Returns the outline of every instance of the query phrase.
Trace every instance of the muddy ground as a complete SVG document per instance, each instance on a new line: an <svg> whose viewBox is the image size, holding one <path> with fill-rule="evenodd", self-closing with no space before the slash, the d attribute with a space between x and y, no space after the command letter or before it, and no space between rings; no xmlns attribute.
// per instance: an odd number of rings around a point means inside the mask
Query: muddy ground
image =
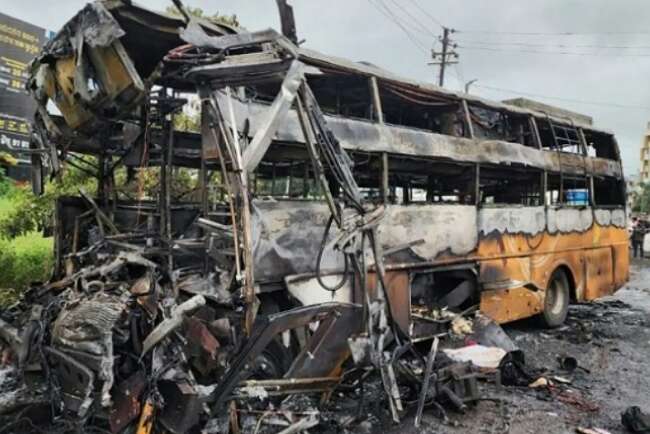
<svg viewBox="0 0 650 434"><path fill-rule="evenodd" d="M650 299L650 259L632 263L630 283L613 296L596 303L571 306L567 326L554 330L542 330L532 321L524 321L505 326L506 331L525 353L527 365L533 368L549 370L547 377L558 375L571 381L570 385L558 384L552 389L531 389L527 387L503 387L500 391L487 384L481 385L484 398L493 399L483 401L463 414L448 412L450 422L445 424L430 410L425 413L420 429L414 429L412 417L397 426L385 428L387 433L500 433L520 434L527 433L575 433L577 427L600 428L613 433L627 433L621 424L621 412L631 405L637 405L650 412ZM561 370L556 357L565 355L576 357L581 367L572 373Z"/></svg>

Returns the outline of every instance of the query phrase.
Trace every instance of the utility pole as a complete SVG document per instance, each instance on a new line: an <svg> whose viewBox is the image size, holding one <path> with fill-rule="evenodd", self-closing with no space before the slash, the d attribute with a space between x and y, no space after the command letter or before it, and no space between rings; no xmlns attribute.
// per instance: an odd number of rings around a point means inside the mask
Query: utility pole
<svg viewBox="0 0 650 434"><path fill-rule="evenodd" d="M454 30L443 26L443 35L439 39L442 45L442 49L439 53L433 49L431 53L433 62L428 63L432 65L440 65L438 85L443 88L444 84L445 69L447 65L457 64L458 55L454 50L458 46L450 41L450 35L456 31Z"/></svg>

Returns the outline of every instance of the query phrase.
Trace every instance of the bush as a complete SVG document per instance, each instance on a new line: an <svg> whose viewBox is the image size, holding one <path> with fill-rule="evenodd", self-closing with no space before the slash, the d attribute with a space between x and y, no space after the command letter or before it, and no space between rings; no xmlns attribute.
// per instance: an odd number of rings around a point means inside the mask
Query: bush
<svg viewBox="0 0 650 434"><path fill-rule="evenodd" d="M15 251L14 276L14 286L18 288L26 288L31 282L38 281L43 282L48 280L52 271L53 265L53 238L45 238L39 233L33 232L26 235L18 237L13 242Z"/></svg>
<svg viewBox="0 0 650 434"><path fill-rule="evenodd" d="M15 249L12 241L0 238L0 270L3 270L0 273L0 288L13 288L13 276L11 272L14 268L15 260Z"/></svg>
<svg viewBox="0 0 650 434"><path fill-rule="evenodd" d="M10 193L14 187L14 183L13 182L6 174L6 170L4 167L0 167L0 196L4 196Z"/></svg>
<svg viewBox="0 0 650 434"><path fill-rule="evenodd" d="M96 189L96 180L84 172L73 167L65 169L59 178L50 181L46 186L44 195L36 196L32 193L30 186L17 186L10 189L4 197L4 201L9 200L11 205L8 210L0 211L0 237L11 239L37 230L41 230L52 225L52 221L55 203L58 197L65 195L77 195L80 187L84 188L91 196Z"/></svg>
<svg viewBox="0 0 650 434"><path fill-rule="evenodd" d="M51 214L53 202L52 197L37 197L32 194L28 187L18 187L0 172L0 307L14 303L31 282L48 280L53 266L53 238L45 238L36 229L41 228Z"/></svg>
<svg viewBox="0 0 650 434"><path fill-rule="evenodd" d="M22 292L27 289L30 283L38 281L46 281L50 276L53 264L53 238L44 238L39 232L31 232L27 234L17 237L12 240L0 239L0 277L0 306L6 306L16 301Z"/></svg>

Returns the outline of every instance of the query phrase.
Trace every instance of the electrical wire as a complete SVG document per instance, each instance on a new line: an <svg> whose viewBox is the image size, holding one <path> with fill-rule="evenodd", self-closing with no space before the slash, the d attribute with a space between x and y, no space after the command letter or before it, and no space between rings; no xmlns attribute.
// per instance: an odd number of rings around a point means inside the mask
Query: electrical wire
<svg viewBox="0 0 650 434"><path fill-rule="evenodd" d="M533 54L569 55L578 56L608 57L650 57L650 53L629 54L609 53L587 53L577 52L557 51L553 51L508 49L498 48L479 46L457 45L457 48L472 50L478 50L496 52L516 53Z"/></svg>
<svg viewBox="0 0 650 434"><path fill-rule="evenodd" d="M373 0L368 0L369 3L383 15L388 19L398 26L415 46L420 50L426 54L429 54L429 50L418 40L416 36L412 34L404 24L395 17L391 15L390 11L386 11L379 5L373 2Z"/></svg>
<svg viewBox="0 0 650 434"><path fill-rule="evenodd" d="M416 24L416 26L420 28L422 32L427 34L435 38L439 36L435 33L418 19L415 15L411 14L408 9L399 4L396 0L390 0L395 6L399 10L400 10L409 17L410 17L412 21ZM383 0L377 0L381 2Z"/></svg>
<svg viewBox="0 0 650 434"><path fill-rule="evenodd" d="M444 29L445 27L441 22L441 21L431 14L424 8L415 0L408 0L413 4L426 16L433 22L439 26Z"/></svg>
<svg viewBox="0 0 650 434"><path fill-rule="evenodd" d="M481 34L504 35L533 36L586 36L609 35L609 36L616 35L650 35L650 32L646 31L615 32L517 32L501 31L479 30L474 30L456 29L456 32L468 34Z"/></svg>
<svg viewBox="0 0 650 434"><path fill-rule="evenodd" d="M550 48L584 48L607 49L650 49L650 45L631 46L625 45L604 45L582 44L575 45L573 44L557 44L539 43L500 41L472 40L455 39L456 42L463 44L473 44L493 46L518 46L527 47Z"/></svg>
<svg viewBox="0 0 650 434"><path fill-rule="evenodd" d="M452 71L456 78L459 82L460 86L460 91L464 91L465 83L466 85L467 81L464 74L462 69L460 63L457 63L452 65L453 66L453 70Z"/></svg>
<svg viewBox="0 0 650 434"><path fill-rule="evenodd" d="M498 87L479 84L474 84L475 87L495 91L539 98L543 98L586 105L590 105L615 108L641 110L646 111L650 111L650 106L643 106L629 105L607 102L599 102L576 99L554 96L544 95Z"/></svg>
<svg viewBox="0 0 650 434"><path fill-rule="evenodd" d="M326 290L331 292L335 292L342 288L348 280L349 264L348 255L344 252L342 252L344 259L344 266L343 275L339 283L333 286L330 286L325 283L322 278L321 265L323 254L327 244L328 237L334 218L334 214L331 214L324 231L317 257L316 266L316 278L321 287Z"/></svg>

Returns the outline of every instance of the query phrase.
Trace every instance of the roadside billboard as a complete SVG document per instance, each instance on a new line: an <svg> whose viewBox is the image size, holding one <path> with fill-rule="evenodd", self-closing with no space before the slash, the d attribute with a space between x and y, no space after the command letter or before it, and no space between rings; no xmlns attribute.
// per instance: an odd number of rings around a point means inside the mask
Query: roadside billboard
<svg viewBox="0 0 650 434"><path fill-rule="evenodd" d="M9 168L9 175L15 178L27 179L29 175L29 166L30 161L28 156L14 150L29 149L29 131L36 105L26 90L25 85L27 78L27 65L37 54L47 38L47 33L45 29L39 27L11 17L0 12L0 151L10 151L19 161L19 167Z"/></svg>

